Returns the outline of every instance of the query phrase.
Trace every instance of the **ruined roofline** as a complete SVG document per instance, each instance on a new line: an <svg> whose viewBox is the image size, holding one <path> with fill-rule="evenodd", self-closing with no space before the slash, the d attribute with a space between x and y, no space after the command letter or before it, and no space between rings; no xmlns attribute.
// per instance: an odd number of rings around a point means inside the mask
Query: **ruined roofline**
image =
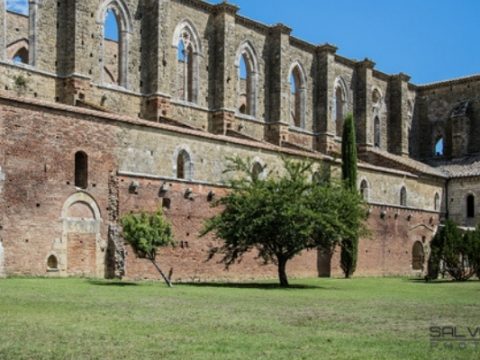
<svg viewBox="0 0 480 360"><path fill-rule="evenodd" d="M181 3L188 4L209 12L214 13L216 8L220 5L229 5L238 10L235 13L235 19L238 23L266 34L274 28L278 26L284 26L288 28L288 25L278 24L269 25L260 21L256 20L244 15L238 14L240 8L233 3L226 1L217 4L213 4L207 1L201 0L173 0ZM320 44L315 44L295 36L289 34L290 41L293 45L305 51L314 52L320 47L326 45L335 46L328 43ZM362 60L351 59L335 53L335 58L338 62L348 66L353 67L358 63L364 61ZM374 76L387 81L392 77L396 76L398 74L389 74L374 68ZM410 83L408 84L414 87L416 86Z"/></svg>
<svg viewBox="0 0 480 360"><path fill-rule="evenodd" d="M429 90L439 88L456 85L467 84L473 82L475 82L480 81L480 74L470 74L472 75L463 76L446 80L435 82L417 85L416 84L416 89L420 91L425 90Z"/></svg>

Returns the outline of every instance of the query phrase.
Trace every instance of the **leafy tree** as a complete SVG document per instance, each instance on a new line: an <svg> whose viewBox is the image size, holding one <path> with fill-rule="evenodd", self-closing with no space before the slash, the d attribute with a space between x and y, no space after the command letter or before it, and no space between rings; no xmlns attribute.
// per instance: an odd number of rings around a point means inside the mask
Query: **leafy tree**
<svg viewBox="0 0 480 360"><path fill-rule="evenodd" d="M355 134L355 126L353 116L352 114L348 114L345 119L344 124L342 142L342 178L344 181L346 188L353 192L357 192L356 186L357 182L357 152ZM341 267L346 278L350 278L356 270L358 254L359 237L342 238L341 247Z"/></svg>
<svg viewBox="0 0 480 360"><path fill-rule="evenodd" d="M440 228L431 243L431 253L428 265L428 269L427 280L432 280L437 278L440 270L440 263L443 263L445 271L457 281L465 281L471 278L480 269L480 229L463 233L453 221L447 220L444 226Z"/></svg>
<svg viewBox="0 0 480 360"><path fill-rule="evenodd" d="M288 286L286 268L287 262L306 249L329 248L344 238L355 238L364 230L363 220L366 214L361 197L340 185L327 183L319 184L312 182L312 163L284 160L285 171L283 175L277 174L266 174L260 177L253 173L251 160L230 159L228 170L236 172L240 177L231 181L232 191L215 204L223 207L223 211L207 221L201 235L212 232L223 241L222 245L211 249L210 259L218 253L223 255L221 261L227 267L241 260L244 254L255 249L265 264L272 263L277 265L280 286Z"/></svg>
<svg viewBox="0 0 480 360"><path fill-rule="evenodd" d="M143 212L136 214L130 214L126 215L120 220L123 228L123 235L125 239L131 245L135 252L140 258L144 258L150 260L156 268L169 287L172 286L170 279L165 275L159 266L156 261L157 252L160 247L174 246L175 243L173 239L171 226L165 219L162 211L160 210L153 214Z"/></svg>

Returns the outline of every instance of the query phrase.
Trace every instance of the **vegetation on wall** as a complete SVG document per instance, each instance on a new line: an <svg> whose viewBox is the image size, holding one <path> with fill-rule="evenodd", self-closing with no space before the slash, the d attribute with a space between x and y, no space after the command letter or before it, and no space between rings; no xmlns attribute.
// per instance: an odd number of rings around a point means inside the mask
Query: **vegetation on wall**
<svg viewBox="0 0 480 360"><path fill-rule="evenodd" d="M255 249L265 264L272 263L277 265L280 286L288 286L286 267L288 261L307 249L331 248L343 239L356 238L365 230L363 224L365 213L362 200L358 193L351 191L340 184L332 183L319 183L312 180L312 163L284 160L285 174L281 174L257 176L251 160L230 159L229 170L240 174L240 178L231 181L232 191L226 196L217 201L216 205L224 207L221 213L207 221L201 235L212 232L224 243L220 246L211 248L210 259L218 253L223 255L221 261L228 267L241 259L245 253Z"/></svg>

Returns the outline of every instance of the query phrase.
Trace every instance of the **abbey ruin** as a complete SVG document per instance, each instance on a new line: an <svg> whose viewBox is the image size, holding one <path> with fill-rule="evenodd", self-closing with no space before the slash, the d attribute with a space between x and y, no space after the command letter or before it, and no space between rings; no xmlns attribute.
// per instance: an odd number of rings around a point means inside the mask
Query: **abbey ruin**
<svg viewBox="0 0 480 360"><path fill-rule="evenodd" d="M369 206L368 223L373 235L360 241L358 275L422 274L429 251L429 243L439 224L447 217L468 228L478 223L480 182L480 134L480 75L425 85L411 84L408 74L386 74L377 69L372 59L354 60L337 55L337 48L329 44L315 45L292 36L290 27L280 24L269 26L239 15L237 7L228 3L214 5L198 0L29 0L27 13L15 12L0 0L0 275L31 275L157 278L156 271L149 262L137 258L120 236L119 217L131 211L163 209L173 225L178 248L162 250L161 260L166 268L172 268L174 280L241 279L275 276L275 267L261 266L253 255L227 272L220 263L205 261L213 238L197 238L204 220L215 213L210 201L226 193L225 157L238 155L251 158L268 169L279 168L282 156L313 160L320 172L328 169L332 177L340 177L339 155L343 117L350 112L354 113L359 149L359 188ZM340 274L337 252L331 259L320 252L308 251L288 265L291 276L327 276ZM106 35L107 20L117 27L116 36Z"/></svg>

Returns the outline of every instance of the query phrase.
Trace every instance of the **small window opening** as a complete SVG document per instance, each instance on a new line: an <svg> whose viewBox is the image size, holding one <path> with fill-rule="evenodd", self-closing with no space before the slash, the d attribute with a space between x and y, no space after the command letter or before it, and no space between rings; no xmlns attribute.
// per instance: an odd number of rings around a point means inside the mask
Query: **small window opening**
<svg viewBox="0 0 480 360"><path fill-rule="evenodd" d="M407 206L407 192L405 187L402 187L400 194L400 205L403 206Z"/></svg>
<svg viewBox="0 0 480 360"><path fill-rule="evenodd" d="M7 0L6 3L6 9L7 11L19 14L28 16L29 14L29 1L27 0Z"/></svg>
<svg viewBox="0 0 480 360"><path fill-rule="evenodd" d="M55 255L50 255L47 260L47 267L49 271L57 271L58 269L58 261Z"/></svg>
<svg viewBox="0 0 480 360"><path fill-rule="evenodd" d="M378 116L376 116L374 122L374 146L376 147L380 147L381 143L381 131L380 120Z"/></svg>
<svg viewBox="0 0 480 360"><path fill-rule="evenodd" d="M435 156L440 157L444 156L444 139L445 138L442 137L438 138L435 144Z"/></svg>
<svg viewBox="0 0 480 360"><path fill-rule="evenodd" d="M105 23L105 31L104 38L111 41L118 42L120 38L119 29L118 19L113 9L109 9L106 16Z"/></svg>
<svg viewBox="0 0 480 360"><path fill-rule="evenodd" d="M86 153L82 151L80 151L75 154L75 186L82 189L86 189L88 186L88 157Z"/></svg>
<svg viewBox="0 0 480 360"><path fill-rule="evenodd" d="M28 50L24 47L20 48L15 54L12 59L14 63L20 64L28 64L29 60L29 54Z"/></svg>
<svg viewBox="0 0 480 360"><path fill-rule="evenodd" d="M475 216L475 199L474 195L468 195L467 198L467 218L474 218Z"/></svg>

